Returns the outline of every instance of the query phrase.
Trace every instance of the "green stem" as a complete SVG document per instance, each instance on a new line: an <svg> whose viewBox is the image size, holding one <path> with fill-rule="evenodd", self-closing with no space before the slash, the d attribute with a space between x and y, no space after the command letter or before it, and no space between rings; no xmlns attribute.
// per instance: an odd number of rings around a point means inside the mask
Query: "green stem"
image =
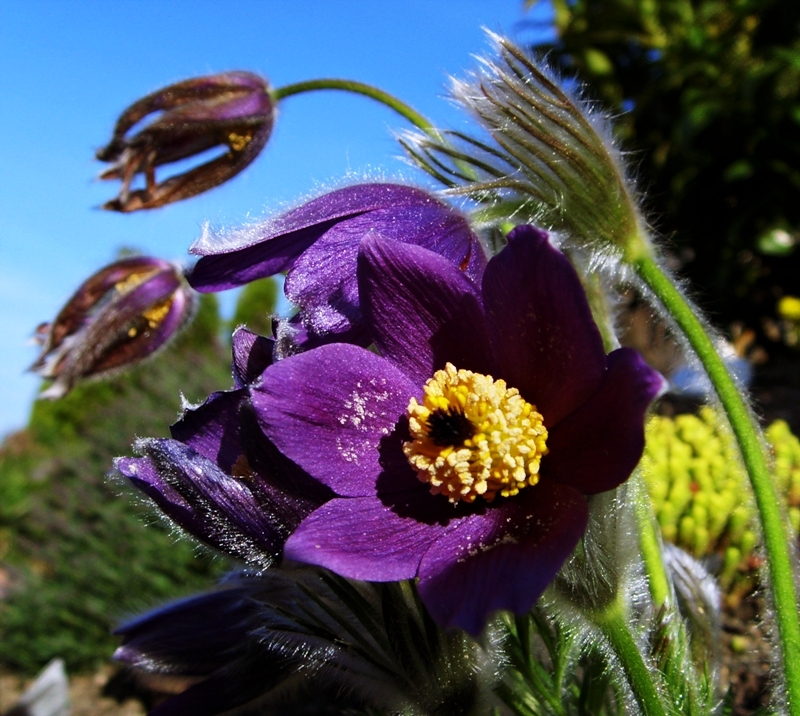
<svg viewBox="0 0 800 716"><path fill-rule="evenodd" d="M680 292L654 259L649 256L638 256L631 262L637 273L674 319L703 365L716 391L739 446L751 483L760 517L768 563L784 670L787 705L790 715L800 716L800 619L789 547L791 540L785 529L778 498L767 465L764 453L744 399L698 317Z"/></svg>
<svg viewBox="0 0 800 716"><path fill-rule="evenodd" d="M642 711L645 716L666 716L666 711L651 675L653 670L646 664L630 630L620 603L615 601L605 612L593 615L593 620L605 636L623 668L633 693Z"/></svg>
<svg viewBox="0 0 800 716"><path fill-rule="evenodd" d="M392 95L376 87L356 81L332 78L321 78L288 85L271 90L270 95L276 104L290 96L321 90L339 90L368 97L390 108L435 140L443 145L447 145L446 140L428 119L408 105ZM455 163L466 175L474 178L474 171L466 161L456 158ZM428 170L435 178L437 174Z"/></svg>
<svg viewBox="0 0 800 716"><path fill-rule="evenodd" d="M320 90L338 90L366 96L383 104L396 112L420 129L432 136L439 138L439 135L430 121L411 107L387 92L373 86L355 81L331 78L322 78L288 85L272 90L270 94L276 103L290 96Z"/></svg>
<svg viewBox="0 0 800 716"><path fill-rule="evenodd" d="M671 593L670 583L663 560L662 549L651 504L647 496L641 475L638 470L629 480L629 485L633 493L633 504L639 536L639 543L651 596L657 609L668 601Z"/></svg>

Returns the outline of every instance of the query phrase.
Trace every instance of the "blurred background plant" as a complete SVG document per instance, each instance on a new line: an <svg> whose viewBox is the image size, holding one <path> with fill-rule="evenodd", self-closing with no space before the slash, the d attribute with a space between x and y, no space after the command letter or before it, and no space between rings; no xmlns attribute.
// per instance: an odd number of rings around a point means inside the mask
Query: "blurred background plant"
<svg viewBox="0 0 800 716"><path fill-rule="evenodd" d="M204 295L191 325L164 351L125 374L103 382L84 382L59 401L36 401L27 429L8 436L0 448L0 666L31 674L59 655L70 671L89 669L108 661L119 641L110 632L121 619L173 598L204 589L232 565L174 533L123 484L110 484L105 478L114 457L128 452L135 435L168 435L167 426L178 417L181 395L189 402L200 402L211 392L231 385L230 356L226 342L232 327L221 320L215 295ZM253 283L240 294L233 321L264 332L278 296L274 280Z"/></svg>
<svg viewBox="0 0 800 716"><path fill-rule="evenodd" d="M549 62L570 77L576 75L587 84L589 95L616 116L615 129L624 149L631 151L652 221L670 245L701 302L723 328L741 320L776 352L786 346L782 333L769 330L781 318L776 305L784 295L795 293L800 267L800 204L796 199L800 184L800 5L792 0L657 0L645 3L627 0L552 0L557 41L536 48L548 53Z"/></svg>
<svg viewBox="0 0 800 716"><path fill-rule="evenodd" d="M705 405L698 414L688 413L672 417L653 415L648 423L646 447L641 467L664 540L680 547L704 562L711 572L716 574L728 605L734 607L755 588L762 561L757 552L756 512L748 488L747 477L740 463L732 436L715 410ZM778 492L783 498L794 535L800 531L800 442L784 420L771 423L765 431L772 453L774 478Z"/></svg>

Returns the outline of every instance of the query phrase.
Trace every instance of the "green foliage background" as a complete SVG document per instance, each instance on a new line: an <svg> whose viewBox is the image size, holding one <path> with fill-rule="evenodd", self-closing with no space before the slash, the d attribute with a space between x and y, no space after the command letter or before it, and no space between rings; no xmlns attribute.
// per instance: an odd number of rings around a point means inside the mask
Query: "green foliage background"
<svg viewBox="0 0 800 716"><path fill-rule="evenodd" d="M624 149L631 150L653 222L684 263L684 273L702 290L701 301L723 325L736 319L758 329L761 317L774 315L777 298L786 293L800 293L800 200L800 4L795 0L553 0L558 41L545 49L553 65L586 81L592 96L615 115L615 125Z"/></svg>
<svg viewBox="0 0 800 716"><path fill-rule="evenodd" d="M115 455L131 454L131 444L136 437L169 435L168 426L178 417L182 394L190 403L202 402L210 392L231 387L229 348L223 338L227 328L221 320L215 295L203 296L192 324L172 345L135 369L110 381L83 384L59 401L36 401L27 430L10 436L0 448L0 573L8 583L5 597L0 599L0 666L32 674L54 657L62 657L71 671L89 669L109 659L117 642L110 632L118 621L173 598L207 588L231 563L175 533L131 487L106 477ZM242 293L234 322L262 329L275 306L276 285L259 282Z"/></svg>

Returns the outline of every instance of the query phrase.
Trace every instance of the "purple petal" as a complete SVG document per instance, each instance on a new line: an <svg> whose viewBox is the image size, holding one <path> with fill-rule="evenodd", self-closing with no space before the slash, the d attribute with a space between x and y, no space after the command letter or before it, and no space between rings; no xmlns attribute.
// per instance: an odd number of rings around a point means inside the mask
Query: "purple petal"
<svg viewBox="0 0 800 716"><path fill-rule="evenodd" d="M383 356L394 363L420 386L449 361L459 367L487 374L494 372L489 337L478 291L474 285L455 264L443 257L426 249L373 235L363 240L358 265L359 286L362 296L362 310L374 341Z"/></svg>
<svg viewBox="0 0 800 716"><path fill-rule="evenodd" d="M276 357L279 359L331 343L346 343L367 348L373 343L372 339L364 324L360 321L349 329L336 333L317 334L304 325L300 314L296 314L289 319L277 319L273 322L276 338Z"/></svg>
<svg viewBox="0 0 800 716"><path fill-rule="evenodd" d="M239 413L240 421L240 431L246 463L258 477L261 490L269 496L269 501L278 507L286 524L292 526L296 525L311 512L325 502L334 497L334 493L326 486L317 481L279 451L263 433L250 400L243 403Z"/></svg>
<svg viewBox="0 0 800 716"><path fill-rule="evenodd" d="M277 450L261 431L252 408L248 390L237 389L212 394L201 407L186 410L181 419L171 427L172 437L184 443L215 463L227 475L247 475L248 487L255 492L259 504L268 505L284 524L290 526L296 525L308 514L333 496L331 490L316 481ZM250 359L259 351L257 347L262 339L249 334L257 339ZM261 361L262 354L254 363Z"/></svg>
<svg viewBox="0 0 800 716"><path fill-rule="evenodd" d="M259 279L268 277L288 269L294 262L319 236L331 222L326 225L317 226L303 230L268 237L260 242L254 239L248 239L251 243L242 247L226 248L221 241L213 256L211 249L200 249L192 246L192 253L205 253L187 275L187 280L194 289L201 292L213 292L231 289ZM232 239L231 243L242 241L242 235L261 234L261 227L241 230L238 235Z"/></svg>
<svg viewBox="0 0 800 716"><path fill-rule="evenodd" d="M442 204L423 192L419 192L418 201L404 205L395 205L345 220L333 227L300 257L286 278L285 291L288 298L301 309L304 322L314 333L343 332L360 320L358 289L354 269L361 240L373 232L406 243L420 245L442 255L456 265L466 268L477 241L466 220L449 206Z"/></svg>
<svg viewBox="0 0 800 716"><path fill-rule="evenodd" d="M232 352L233 356L232 369L236 387L241 388L256 381L267 367L273 363L275 340L258 335L241 326L235 330L232 337Z"/></svg>
<svg viewBox="0 0 800 716"><path fill-rule="evenodd" d="M226 473L230 473L234 464L239 460L244 451L240 434L240 425L239 412L241 403L249 397L247 391L241 389L212 393L200 407L185 410L180 419L169 428L173 438L184 443L215 463Z"/></svg>
<svg viewBox="0 0 800 716"><path fill-rule="evenodd" d="M541 460L542 478L573 486L584 494L593 494L612 489L626 480L640 460L644 446L644 416L651 402L666 386L661 375L649 367L634 349L621 348L608 355L608 370L601 388L588 402L553 428L547 442L550 453Z"/></svg>
<svg viewBox="0 0 800 716"><path fill-rule="evenodd" d="M282 215L254 225L244 227L222 237L204 236L191 247L190 252L202 256L188 278L191 285L198 290L208 292L228 289L287 270L304 251L341 220L381 208L420 201L419 196L430 197L416 188L394 184L363 184L344 188L324 195Z"/></svg>
<svg viewBox="0 0 800 716"><path fill-rule="evenodd" d="M360 496L374 494L377 478L383 470L409 469L401 450L401 438L397 432L411 396L419 392L419 388L388 361L362 348L345 344L331 344L280 361L265 371L261 384L252 389L252 400L262 429L282 453L339 495Z"/></svg>
<svg viewBox="0 0 800 716"><path fill-rule="evenodd" d="M322 506L303 521L285 544L285 557L299 561L325 567L344 577L372 581L393 581L415 577L421 559L432 543L453 527L437 522L424 522L409 516L400 516L373 497L335 499Z"/></svg>
<svg viewBox="0 0 800 716"><path fill-rule="evenodd" d="M562 485L542 483L527 488L515 498L502 498L504 503L461 521L456 528L441 535L422 559L419 570L419 589L422 599L435 621L446 628L459 627L473 635L479 635L493 611L505 609L521 615L531 608L571 553L585 530L588 514L586 501L576 490Z"/></svg>
<svg viewBox="0 0 800 716"><path fill-rule="evenodd" d="M175 440L150 439L140 441L136 446L149 460L144 471L141 463L132 466L130 462L118 461L117 467L157 503L160 508L183 527L204 541L232 555L260 563L268 562L279 553L288 534L296 524L286 524L285 515L276 512L275 505L265 504L257 475L244 473L240 479L225 474L215 464L189 447ZM183 511L169 510L176 501L174 494L180 495L188 509Z"/></svg>
<svg viewBox="0 0 800 716"><path fill-rule="evenodd" d="M271 131L274 111L266 83L252 74L251 81L247 85L241 82L227 83L229 87L219 87L225 93L216 98L211 97L173 107L162 114L129 140L133 143L148 135L154 135L164 143L162 154L157 158L156 163L161 164L191 155L181 140L191 147L190 137L199 146L203 142L211 146L221 143L219 139L215 141L214 135L206 129L208 136L199 135L203 128L216 126L225 128L250 127L257 128L267 123ZM180 149L184 150L176 157L175 155Z"/></svg>
<svg viewBox="0 0 800 716"><path fill-rule="evenodd" d="M188 501L173 487L166 481L153 461L148 457L137 458L121 457L114 460L114 467L138 489L148 496L168 518L188 532L204 542L212 544L212 537L209 525L205 524L201 516L196 513Z"/></svg>
<svg viewBox="0 0 800 716"><path fill-rule="evenodd" d="M257 605L249 597L249 590L243 586L197 595L153 611L124 624L115 630L115 634L123 636L123 643L114 654L114 659L130 666L152 670L158 667L175 673L198 676L209 674L233 661L250 630L256 628Z"/></svg>
<svg viewBox="0 0 800 716"><path fill-rule="evenodd" d="M602 383L606 362L602 341L577 274L564 255L550 244L545 233L530 226L521 226L510 233L508 246L489 262L483 281L484 301L502 370L501 377L537 407L549 429L589 399Z"/></svg>
<svg viewBox="0 0 800 716"><path fill-rule="evenodd" d="M233 71L214 75L194 78L170 85L140 99L126 109L117 121L111 144L97 152L97 158L103 161L117 161L126 147L125 134L151 113L164 112L154 124L158 124L165 114L174 114L171 110L178 108L188 115L197 115L195 119L207 122L217 119L234 119L261 118L271 123L273 110L266 80L249 72Z"/></svg>

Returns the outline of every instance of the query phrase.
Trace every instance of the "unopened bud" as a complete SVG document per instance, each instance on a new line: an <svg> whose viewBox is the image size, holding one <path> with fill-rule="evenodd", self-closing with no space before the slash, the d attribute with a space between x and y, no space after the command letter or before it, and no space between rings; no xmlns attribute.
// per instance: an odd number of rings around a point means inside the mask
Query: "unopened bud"
<svg viewBox="0 0 800 716"><path fill-rule="evenodd" d="M193 293L184 280L181 271L167 261L146 257L136 257L122 260L107 266L84 282L61 310L43 338L41 353L30 369L41 376L55 381L40 397L58 398L70 391L79 380L106 375L137 363L165 344L187 320L193 307Z"/></svg>
<svg viewBox="0 0 800 716"><path fill-rule="evenodd" d="M619 151L612 141L608 123L587 103L564 89L541 65L509 40L489 33L495 47L495 56L483 59L480 70L465 81L453 81L453 97L473 115L492 139L473 137L457 132L443 131L434 136L417 132L402 135L399 139L415 162L456 193L466 194L483 203L503 206L506 215L521 216L559 232L580 243L631 259L651 253L647 227Z"/></svg>

